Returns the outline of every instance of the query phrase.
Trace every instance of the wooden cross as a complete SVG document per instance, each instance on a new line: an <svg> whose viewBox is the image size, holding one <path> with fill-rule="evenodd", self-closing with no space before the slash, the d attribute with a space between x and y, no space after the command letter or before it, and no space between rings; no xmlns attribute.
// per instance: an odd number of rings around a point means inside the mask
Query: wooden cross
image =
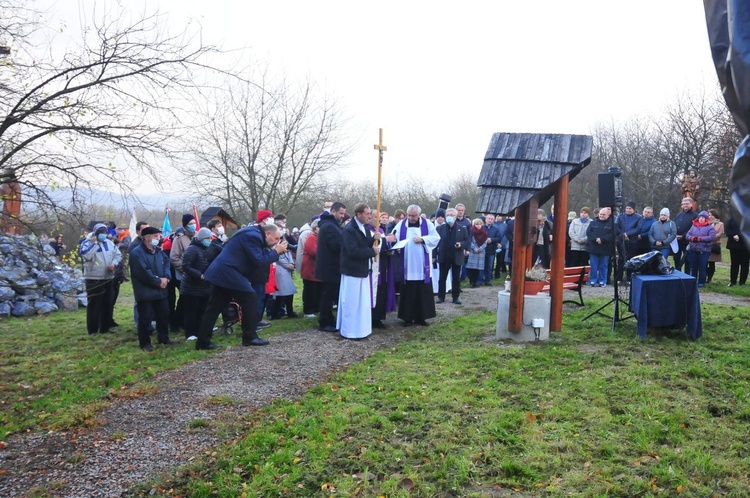
<svg viewBox="0 0 750 498"><path fill-rule="evenodd" d="M382 173L383 153L387 151L387 147L383 145L383 130L381 127L379 130L379 143L374 145L374 149L379 151L378 154L378 178L377 193L376 208L377 216L380 216L381 201L382 181ZM379 219L374 222L379 225Z"/></svg>

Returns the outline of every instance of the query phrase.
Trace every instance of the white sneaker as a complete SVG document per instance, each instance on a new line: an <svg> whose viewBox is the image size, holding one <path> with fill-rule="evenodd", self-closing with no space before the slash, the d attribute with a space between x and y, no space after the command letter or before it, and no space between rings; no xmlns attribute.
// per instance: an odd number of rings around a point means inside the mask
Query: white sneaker
<svg viewBox="0 0 750 498"><path fill-rule="evenodd" d="M304 314L304 318L314 318L317 316L314 314Z"/></svg>
<svg viewBox="0 0 750 498"><path fill-rule="evenodd" d="M188 337L187 336L186 341L193 341L197 340L197 336L193 335L192 335Z"/></svg>

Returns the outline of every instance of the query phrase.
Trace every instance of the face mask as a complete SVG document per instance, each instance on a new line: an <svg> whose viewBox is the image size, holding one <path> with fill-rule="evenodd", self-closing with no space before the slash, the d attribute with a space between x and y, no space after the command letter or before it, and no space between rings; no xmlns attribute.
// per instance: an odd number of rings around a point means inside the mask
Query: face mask
<svg viewBox="0 0 750 498"><path fill-rule="evenodd" d="M186 229L191 232L194 233L196 229L196 224L195 224L192 223L187 225Z"/></svg>
<svg viewBox="0 0 750 498"><path fill-rule="evenodd" d="M225 230L223 226L221 226L217 228L217 231L219 235L223 235L225 234Z"/></svg>
<svg viewBox="0 0 750 498"><path fill-rule="evenodd" d="M97 240L101 242L104 242L107 238L107 234L106 234L101 233L97 235Z"/></svg>
<svg viewBox="0 0 750 498"><path fill-rule="evenodd" d="M454 223L455 219L453 216L448 216L445 218L446 224L447 222L450 226L451 225Z"/></svg>
<svg viewBox="0 0 750 498"><path fill-rule="evenodd" d="M152 247L154 247L158 246L159 242L159 240L155 238L153 240L152 238L150 242Z"/></svg>
<svg viewBox="0 0 750 498"><path fill-rule="evenodd" d="M267 218L264 222L263 224L267 226L270 225L274 223L274 218Z"/></svg>
<svg viewBox="0 0 750 498"><path fill-rule="evenodd" d="M204 239L200 242L206 247L210 246L211 242L211 239Z"/></svg>
<svg viewBox="0 0 750 498"><path fill-rule="evenodd" d="M280 224L279 225L282 227L286 227L286 222L282 221L278 223Z"/></svg>

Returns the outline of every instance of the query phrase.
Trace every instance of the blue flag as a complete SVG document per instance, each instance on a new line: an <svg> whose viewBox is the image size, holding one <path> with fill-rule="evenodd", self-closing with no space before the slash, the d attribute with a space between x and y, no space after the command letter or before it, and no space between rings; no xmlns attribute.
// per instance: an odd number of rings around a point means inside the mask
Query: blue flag
<svg viewBox="0 0 750 498"><path fill-rule="evenodd" d="M162 230L162 234L163 238L167 238L168 236L172 234L172 230L171 225L169 218L169 210L167 210L165 214L165 217L163 223Z"/></svg>

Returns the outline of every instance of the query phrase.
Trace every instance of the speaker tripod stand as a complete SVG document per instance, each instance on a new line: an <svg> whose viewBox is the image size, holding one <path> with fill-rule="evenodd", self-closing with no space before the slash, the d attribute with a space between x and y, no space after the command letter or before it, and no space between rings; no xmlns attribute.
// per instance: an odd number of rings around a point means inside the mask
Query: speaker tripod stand
<svg viewBox="0 0 750 498"><path fill-rule="evenodd" d="M634 317L634 314L628 312L629 306L628 302L620 298L619 289L619 285L617 280L618 270L618 262L616 248L614 242L610 257L613 262L614 288L614 295L612 299L592 312L581 321L585 321L595 315L603 316L612 320L611 331L614 332L616 323ZM603 312L608 306L613 305L613 312L611 316ZM615 234L614 217L611 213L610 218L612 233ZM623 310L620 306L621 304L625 306Z"/></svg>

